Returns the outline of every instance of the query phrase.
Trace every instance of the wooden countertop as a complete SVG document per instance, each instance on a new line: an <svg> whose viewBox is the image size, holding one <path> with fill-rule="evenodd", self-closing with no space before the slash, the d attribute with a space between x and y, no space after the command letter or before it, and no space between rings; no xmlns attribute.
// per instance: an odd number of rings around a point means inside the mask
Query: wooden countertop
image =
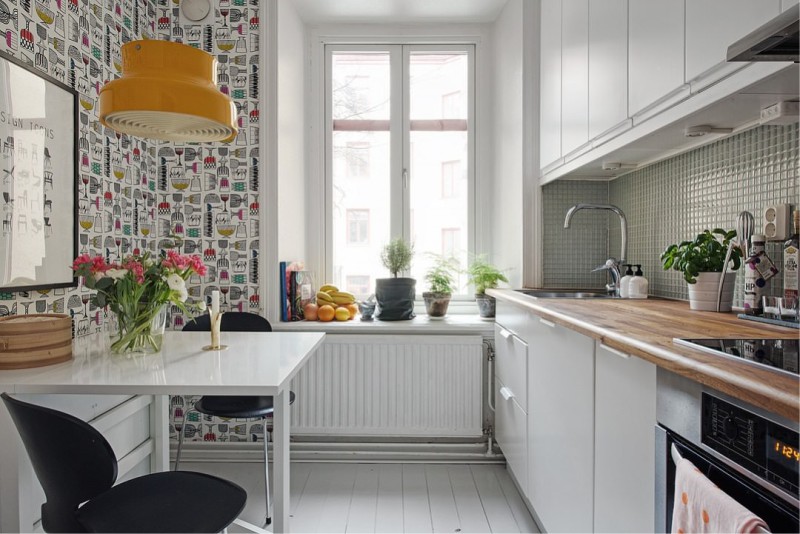
<svg viewBox="0 0 800 534"><path fill-rule="evenodd" d="M642 300L600 299L534 299L510 289L497 289L487 291L494 297L523 306L539 316L599 340L608 346L637 356L669 370L767 410L794 420L800 419L800 379L674 343L672 338L797 338L800 334L798 330L741 320L733 313L699 312L690 310L687 302L653 299Z"/></svg>

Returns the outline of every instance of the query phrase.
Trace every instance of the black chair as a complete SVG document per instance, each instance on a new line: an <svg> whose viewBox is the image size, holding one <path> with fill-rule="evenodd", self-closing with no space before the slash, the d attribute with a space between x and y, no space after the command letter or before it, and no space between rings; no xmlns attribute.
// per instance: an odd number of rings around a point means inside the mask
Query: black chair
<svg viewBox="0 0 800 534"><path fill-rule="evenodd" d="M226 418L263 418L265 477L266 526L271 523L270 504L268 449L267 416L274 412L274 400L272 396L203 396L195 403L194 410L203 414ZM268 320L259 315L246 312L227 312L222 315L220 331L247 332L271 332L272 328ZM195 318L183 327L182 331L210 331L210 317L206 314ZM184 435L183 427L178 431L179 441L176 455L175 470L179 468ZM295 394L290 391L290 405L295 401Z"/></svg>
<svg viewBox="0 0 800 534"><path fill-rule="evenodd" d="M3 393L2 398L18 430L35 472L45 492L46 501L42 506L42 528L47 532L220 532L233 522L244 508L247 496L241 487L218 477L192 472L168 472L145 475L114 486L119 471L116 456L106 439L89 424L71 415L18 400ZM200 514L186 514L185 510L203 510Z"/></svg>

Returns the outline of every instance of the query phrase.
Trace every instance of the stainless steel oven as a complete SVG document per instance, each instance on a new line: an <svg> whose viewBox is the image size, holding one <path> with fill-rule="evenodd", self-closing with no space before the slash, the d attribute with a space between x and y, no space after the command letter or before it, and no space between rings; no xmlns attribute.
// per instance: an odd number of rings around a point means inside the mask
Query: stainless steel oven
<svg viewBox="0 0 800 534"><path fill-rule="evenodd" d="M670 532L675 478L675 456L686 457L722 490L764 520L773 532L800 532L800 496L797 489L800 484L800 444L798 440L798 422L770 413L665 370L659 368L656 437L656 532Z"/></svg>

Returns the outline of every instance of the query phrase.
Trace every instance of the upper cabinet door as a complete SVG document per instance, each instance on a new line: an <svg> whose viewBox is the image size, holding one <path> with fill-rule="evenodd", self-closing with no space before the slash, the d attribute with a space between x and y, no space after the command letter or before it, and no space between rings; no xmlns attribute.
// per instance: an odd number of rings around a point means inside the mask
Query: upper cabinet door
<svg viewBox="0 0 800 534"><path fill-rule="evenodd" d="M781 0L695 0L686 2L686 71L685 80L689 82L713 67L726 61L727 49L729 45L780 13L781 7Z"/></svg>
<svg viewBox="0 0 800 534"><path fill-rule="evenodd" d="M587 142L589 138L588 131L589 101L588 28L589 4L588 0L568 0L562 3L562 155L566 155Z"/></svg>
<svg viewBox="0 0 800 534"><path fill-rule="evenodd" d="M629 3L629 117L634 115L684 84L684 0L636 0Z"/></svg>
<svg viewBox="0 0 800 534"><path fill-rule="evenodd" d="M540 113L540 166L545 167L559 159L561 155L561 75L562 60L561 53L562 49L561 42L561 0L542 0L541 5Z"/></svg>
<svg viewBox="0 0 800 534"><path fill-rule="evenodd" d="M592 0L589 5L589 138L592 139L624 121L628 116L628 22L627 18L628 0Z"/></svg>

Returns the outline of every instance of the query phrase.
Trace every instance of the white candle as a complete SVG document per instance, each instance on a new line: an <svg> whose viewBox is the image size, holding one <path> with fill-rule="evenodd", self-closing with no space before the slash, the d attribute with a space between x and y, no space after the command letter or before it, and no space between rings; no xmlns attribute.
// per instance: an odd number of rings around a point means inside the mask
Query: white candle
<svg viewBox="0 0 800 534"><path fill-rule="evenodd" d="M220 294L218 290L212 290L211 312L212 322L216 316L219 312L219 294Z"/></svg>

